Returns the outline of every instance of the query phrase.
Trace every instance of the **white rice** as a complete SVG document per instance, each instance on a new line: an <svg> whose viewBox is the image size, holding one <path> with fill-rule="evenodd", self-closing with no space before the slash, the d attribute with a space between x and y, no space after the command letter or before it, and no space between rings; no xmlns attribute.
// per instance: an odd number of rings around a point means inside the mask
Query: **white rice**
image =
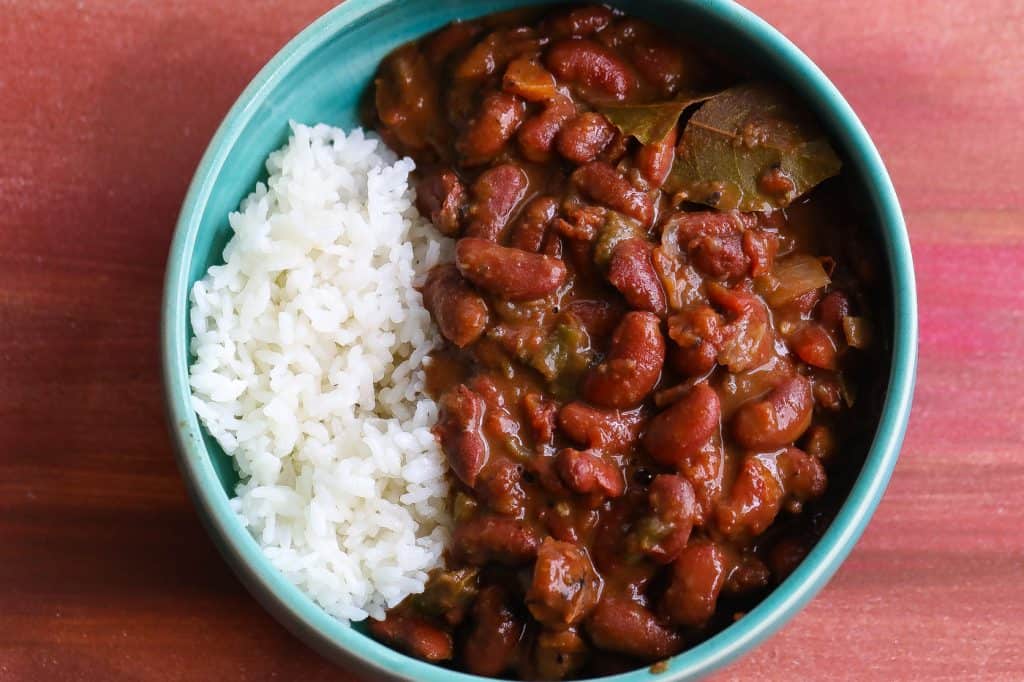
<svg viewBox="0 0 1024 682"><path fill-rule="evenodd" d="M407 175L415 167L411 159L398 159L378 141L362 131L292 124L292 139L267 159L268 176L229 218L234 234L224 251L224 265L213 266L191 291L193 405L203 424L235 462L240 478L232 505L276 568L342 622L382 616L385 609L423 588L429 570L439 565L448 536L446 465L431 431L438 407L424 392L423 360L438 339L415 285L434 264L451 258L451 246L415 209Z"/></svg>

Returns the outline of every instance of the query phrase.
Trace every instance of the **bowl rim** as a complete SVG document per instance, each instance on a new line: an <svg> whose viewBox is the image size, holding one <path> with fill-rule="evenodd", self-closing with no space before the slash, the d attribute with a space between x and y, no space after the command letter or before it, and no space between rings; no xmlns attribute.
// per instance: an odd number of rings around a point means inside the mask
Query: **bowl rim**
<svg viewBox="0 0 1024 682"><path fill-rule="evenodd" d="M333 619L272 566L230 506L206 450L190 399L187 338L178 332L188 319L189 272L202 212L229 153L260 104L299 62L347 25L395 0L348 0L317 19L282 48L253 79L229 111L208 146L192 180L175 229L166 269L161 324L162 364L167 413L182 477L204 525L230 566L257 600L281 623L309 645L335 662L391 679L404 680L475 682L490 679L453 671L406 656ZM875 146L855 113L834 85L804 53L763 19L731 0L675 0L730 24L747 39L778 55L790 78L801 79L814 94L867 181L867 191L881 226L893 296L893 340L889 384L877 430L859 476L825 534L796 570L743 618L702 643L670 659L666 668L654 674L647 667L599 679L618 682L692 679L716 670L763 641L787 622L827 583L863 532L885 490L899 454L910 413L917 362L917 309L915 279L908 234L893 185Z"/></svg>

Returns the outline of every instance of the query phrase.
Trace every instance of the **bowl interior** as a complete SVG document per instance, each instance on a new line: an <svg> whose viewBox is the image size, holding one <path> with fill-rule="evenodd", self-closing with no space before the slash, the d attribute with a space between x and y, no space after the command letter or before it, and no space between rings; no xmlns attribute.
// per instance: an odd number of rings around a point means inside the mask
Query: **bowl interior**
<svg viewBox="0 0 1024 682"><path fill-rule="evenodd" d="M256 595L278 601L267 606L295 629L316 630L350 649L357 648L362 662L415 678L455 679L463 676L410 660L334 623L309 600L272 571L237 518L227 512L227 502L238 480L231 460L199 425L189 405L187 375L190 328L187 312L187 291L211 266L222 262L221 252L230 235L227 216L266 174L263 164L268 154L286 142L289 122L324 123L349 128L359 124L358 104L381 59L393 48L458 18L466 19L536 2L509 0L412 0L404 2L349 0L317 22L286 47L250 85L217 133L198 171L181 216L169 263L164 318L165 369L169 404L181 448L184 472L217 542ZM722 639L738 625L676 658L669 670L675 673L708 670L708 659L717 666L779 626L827 580L862 529L888 479L906 421L916 345L912 274L905 232L891 185L870 141L844 101L810 61L762 21L733 3L704 0L650 0L640 3L615 2L625 10L733 57L749 71L762 72L790 85L816 111L846 161L845 171L869 201L873 228L884 247L892 288L899 293L891 310L895 349L890 389L899 382L900 392L890 394L868 464L830 532L795 574L741 622L749 622L747 639ZM805 588L788 594L777 594L798 582ZM755 617L761 611L777 616L762 623ZM337 657L338 651L325 645L320 648ZM709 645L719 647L709 659Z"/></svg>

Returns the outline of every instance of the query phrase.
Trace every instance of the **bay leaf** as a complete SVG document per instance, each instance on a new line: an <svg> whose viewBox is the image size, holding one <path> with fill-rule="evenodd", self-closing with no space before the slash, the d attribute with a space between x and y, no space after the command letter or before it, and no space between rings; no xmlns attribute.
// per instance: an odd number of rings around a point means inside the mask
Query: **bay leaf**
<svg viewBox="0 0 1024 682"><path fill-rule="evenodd" d="M602 114L626 136L633 136L642 144L647 145L661 141L677 123L679 118L688 107L713 97L717 92L686 91L679 94L672 100L645 104L617 104L598 107L597 111Z"/></svg>
<svg viewBox="0 0 1024 682"><path fill-rule="evenodd" d="M665 186L668 191L684 193L686 200L709 205L720 210L769 211L784 207L824 180L837 174L841 167L841 161L818 126L781 89L762 83L747 83L726 90L704 103L689 119L671 172Z"/></svg>

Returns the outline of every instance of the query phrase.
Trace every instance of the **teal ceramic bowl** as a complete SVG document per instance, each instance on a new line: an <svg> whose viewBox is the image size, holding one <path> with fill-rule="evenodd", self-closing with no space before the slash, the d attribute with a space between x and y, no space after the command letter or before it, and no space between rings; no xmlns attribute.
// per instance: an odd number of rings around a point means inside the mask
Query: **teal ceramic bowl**
<svg viewBox="0 0 1024 682"><path fill-rule="evenodd" d="M230 509L228 500L237 479L231 462L201 427L190 407L187 374L189 359L188 290L212 264L219 263L229 232L227 217L262 175L264 158L286 141L289 119L350 127L358 124L357 105L380 60L393 48L457 18L465 19L530 3L514 0L349 0L317 21L292 41L259 73L231 110L207 149L184 203L169 256L163 304L163 365L169 414L184 478L211 536L248 589L286 627L328 658L364 674L369 678L437 682L482 680L409 658L370 639L359 629L342 626L278 573L262 555L258 545ZM697 678L728 663L776 631L825 585L858 539L877 505L896 462L909 415L916 364L917 332L915 283L907 234L895 192L877 151L856 115L834 86L805 55L764 21L729 0L648 0L620 4L631 13L682 32L735 55L792 86L814 108L846 160L845 170L862 188L885 259L892 298L890 375L883 410L867 459L845 503L818 544L788 579L742 619L703 643L675 657L657 674L646 668L609 678L623 682L674 681Z"/></svg>

